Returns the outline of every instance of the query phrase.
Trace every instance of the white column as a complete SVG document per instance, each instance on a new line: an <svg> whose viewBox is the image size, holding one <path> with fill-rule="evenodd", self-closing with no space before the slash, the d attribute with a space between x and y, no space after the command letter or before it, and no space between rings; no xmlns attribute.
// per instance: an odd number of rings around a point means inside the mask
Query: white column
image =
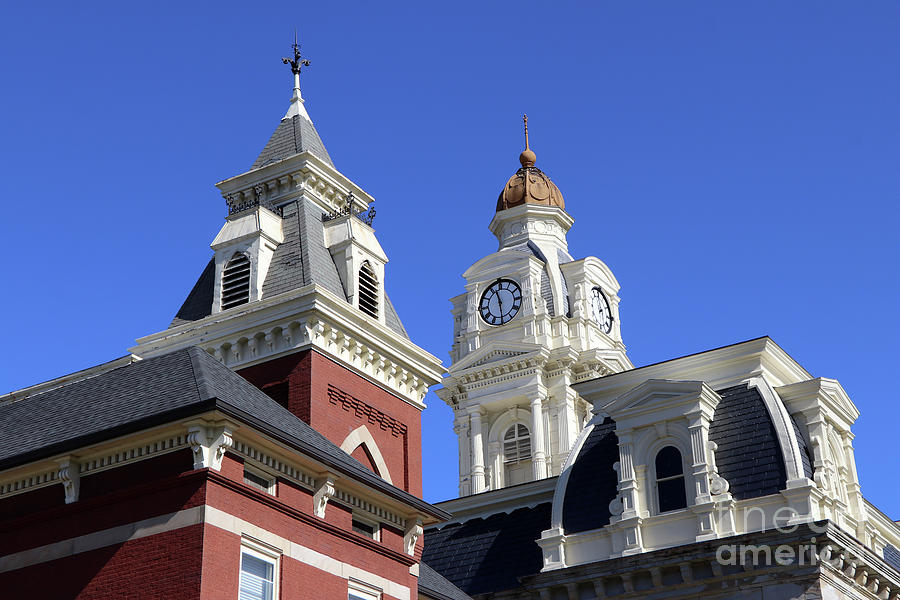
<svg viewBox="0 0 900 600"><path fill-rule="evenodd" d="M472 446L472 450L471 454L472 458L471 477L472 493L479 493L485 491L486 488L485 481L484 455L482 425L482 410L479 408L471 408L469 413L470 419L470 429Z"/></svg>
<svg viewBox="0 0 900 600"><path fill-rule="evenodd" d="M464 413L458 414L454 422L454 430L458 437L459 459L459 492L460 496L471 495L471 475L470 471L471 457L471 446L469 430L469 421L468 416Z"/></svg>
<svg viewBox="0 0 900 600"><path fill-rule="evenodd" d="M546 462L544 432L543 405L542 397L539 395L531 400L532 426L532 452L533 474L534 480L542 479L546 477Z"/></svg>

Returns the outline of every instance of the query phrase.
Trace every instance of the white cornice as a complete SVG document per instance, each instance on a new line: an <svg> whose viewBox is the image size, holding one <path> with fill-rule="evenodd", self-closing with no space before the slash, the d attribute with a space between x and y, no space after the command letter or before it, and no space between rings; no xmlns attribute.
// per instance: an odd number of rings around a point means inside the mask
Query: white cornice
<svg viewBox="0 0 900 600"><path fill-rule="evenodd" d="M313 284L269 298L236 307L138 339L138 345L130 350L137 356L147 358L191 346L200 346L232 369L240 369L305 349L314 348L402 398L419 409L424 409L423 400L429 386L439 382L443 367L438 359L415 344L362 313L320 286Z"/></svg>
<svg viewBox="0 0 900 600"><path fill-rule="evenodd" d="M557 477L548 478L477 494L466 496L434 504L439 508L452 514L452 519L439 525L442 527L449 524L459 523L500 513L509 513L519 508L532 507L552 501L553 496L557 481Z"/></svg>
<svg viewBox="0 0 900 600"><path fill-rule="evenodd" d="M573 385L577 392L584 397L611 399L649 379L699 380L707 382L713 389L739 383L749 377L763 375L774 387L811 379L811 375L767 336L712 350L605 376Z"/></svg>

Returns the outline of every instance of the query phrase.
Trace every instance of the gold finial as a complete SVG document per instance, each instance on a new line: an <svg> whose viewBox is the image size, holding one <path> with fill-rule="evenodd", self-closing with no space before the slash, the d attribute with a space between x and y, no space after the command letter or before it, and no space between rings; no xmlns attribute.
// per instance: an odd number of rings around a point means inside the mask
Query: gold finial
<svg viewBox="0 0 900 600"><path fill-rule="evenodd" d="M527 114L523 114L523 119L525 135L525 150L520 155L519 160L523 168L534 167L536 160L536 156L534 152L530 150L529 145L527 121L528 122Z"/></svg>

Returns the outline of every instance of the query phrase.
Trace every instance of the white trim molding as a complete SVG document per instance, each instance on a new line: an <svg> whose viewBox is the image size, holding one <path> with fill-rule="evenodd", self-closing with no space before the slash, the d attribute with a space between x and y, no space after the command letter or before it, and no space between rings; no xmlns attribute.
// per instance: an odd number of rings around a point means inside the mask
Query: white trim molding
<svg viewBox="0 0 900 600"><path fill-rule="evenodd" d="M393 484L387 465L381 452L374 438L365 425L361 425L347 436L340 446L341 450L350 455L357 447L362 446L367 450L373 461L377 470L377 474L388 483Z"/></svg>

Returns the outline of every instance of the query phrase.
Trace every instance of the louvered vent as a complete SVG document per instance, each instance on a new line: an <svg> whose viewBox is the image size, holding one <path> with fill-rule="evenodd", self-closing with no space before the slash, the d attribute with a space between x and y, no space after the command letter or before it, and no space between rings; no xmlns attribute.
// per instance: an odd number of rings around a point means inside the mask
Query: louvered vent
<svg viewBox="0 0 900 600"><path fill-rule="evenodd" d="M249 258L245 254L236 253L225 266L222 278L222 310L249 302L250 296L250 271L251 267Z"/></svg>
<svg viewBox="0 0 900 600"><path fill-rule="evenodd" d="M374 272L368 262L364 262L359 272L359 307L361 311L373 317L378 318L378 282Z"/></svg>
<svg viewBox="0 0 900 600"><path fill-rule="evenodd" d="M520 423L508 429L504 436L503 448L504 462L507 464L512 464L527 460L531 458L530 433L526 426Z"/></svg>

